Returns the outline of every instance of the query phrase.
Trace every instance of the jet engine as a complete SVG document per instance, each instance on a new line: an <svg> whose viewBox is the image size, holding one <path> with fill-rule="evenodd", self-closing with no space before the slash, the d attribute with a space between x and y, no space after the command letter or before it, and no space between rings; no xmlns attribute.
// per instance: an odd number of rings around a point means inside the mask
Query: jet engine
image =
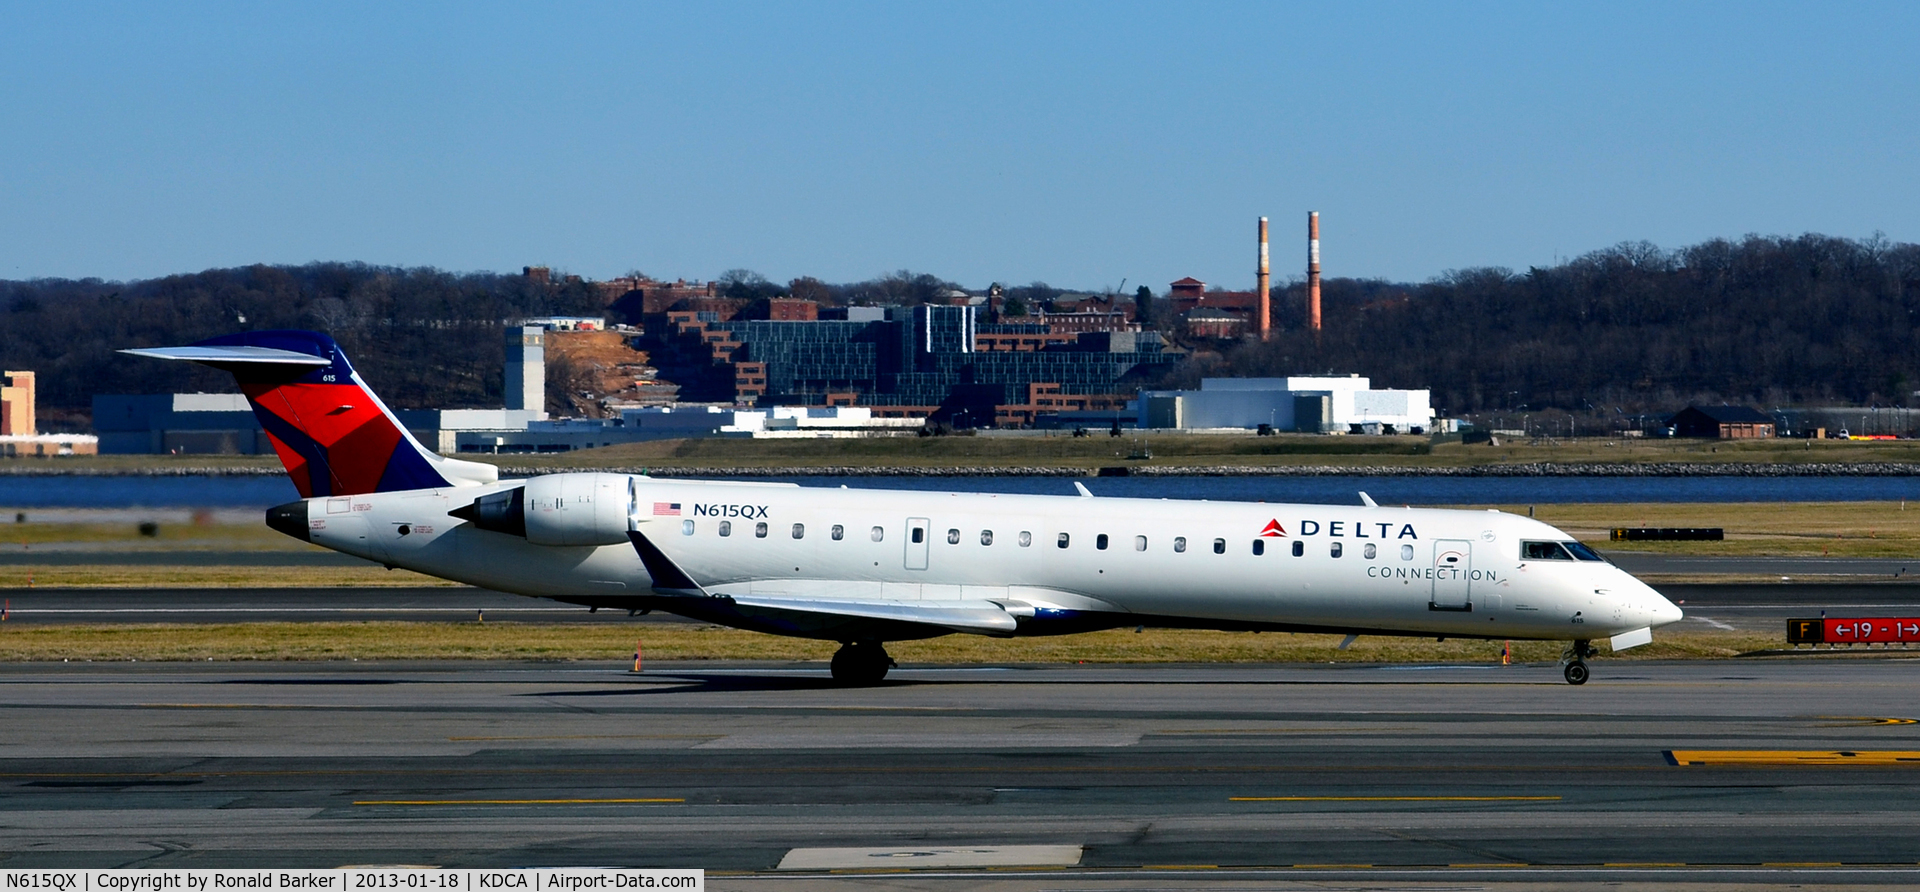
<svg viewBox="0 0 1920 892"><path fill-rule="evenodd" d="M448 512L483 530L525 537L532 544L548 546L595 546L627 543L632 497L630 477L605 473L566 473L534 477L522 485L483 496L468 506Z"/></svg>

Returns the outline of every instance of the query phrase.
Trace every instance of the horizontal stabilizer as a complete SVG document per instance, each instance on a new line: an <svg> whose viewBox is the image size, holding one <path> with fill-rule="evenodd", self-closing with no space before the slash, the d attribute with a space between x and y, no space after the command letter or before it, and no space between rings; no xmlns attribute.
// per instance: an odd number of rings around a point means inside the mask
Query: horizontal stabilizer
<svg viewBox="0 0 1920 892"><path fill-rule="evenodd" d="M119 353L157 359L190 361L210 364L245 364L322 367L332 364L331 358L289 350L265 347L240 345L221 346L195 346L124 349Z"/></svg>

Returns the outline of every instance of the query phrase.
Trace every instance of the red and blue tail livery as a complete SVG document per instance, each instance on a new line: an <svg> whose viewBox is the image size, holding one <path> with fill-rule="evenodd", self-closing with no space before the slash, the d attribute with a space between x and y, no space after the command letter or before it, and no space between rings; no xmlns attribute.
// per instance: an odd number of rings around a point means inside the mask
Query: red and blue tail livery
<svg viewBox="0 0 1920 892"><path fill-rule="evenodd" d="M356 373L345 355L331 337L318 332L279 330L226 335L184 347L131 349L120 352L155 358L192 361L228 371L235 376L288 473L303 497L352 495L492 483L498 475L491 465L443 458L422 447Z"/></svg>

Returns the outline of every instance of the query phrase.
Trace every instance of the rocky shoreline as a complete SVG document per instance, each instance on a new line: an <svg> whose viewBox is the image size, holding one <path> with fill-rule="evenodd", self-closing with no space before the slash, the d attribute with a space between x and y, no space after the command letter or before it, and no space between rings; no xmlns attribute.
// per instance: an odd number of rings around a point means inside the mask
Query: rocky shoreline
<svg viewBox="0 0 1920 892"><path fill-rule="evenodd" d="M1273 466L1150 466L1120 465L1095 468L962 466L930 467L615 467L578 469L525 466L502 466L502 477L519 477L574 470L594 470L629 474L647 473L660 478L735 477L1235 477L1247 476L1514 477L1920 477L1920 463L1882 462L1858 463L1566 463L1538 462L1457 467L1355 466L1327 465ZM281 475L280 468L222 466L110 469L65 468L51 463L0 467L0 476L180 477L241 477Z"/></svg>

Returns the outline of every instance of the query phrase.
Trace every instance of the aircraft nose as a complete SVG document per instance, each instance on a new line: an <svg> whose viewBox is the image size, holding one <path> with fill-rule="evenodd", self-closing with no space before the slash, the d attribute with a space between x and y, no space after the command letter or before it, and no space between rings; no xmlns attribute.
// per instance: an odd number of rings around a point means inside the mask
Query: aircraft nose
<svg viewBox="0 0 1920 892"><path fill-rule="evenodd" d="M1682 609L1655 590L1643 584L1644 592L1642 606L1651 616L1650 626L1658 626L1676 622L1684 618Z"/></svg>

